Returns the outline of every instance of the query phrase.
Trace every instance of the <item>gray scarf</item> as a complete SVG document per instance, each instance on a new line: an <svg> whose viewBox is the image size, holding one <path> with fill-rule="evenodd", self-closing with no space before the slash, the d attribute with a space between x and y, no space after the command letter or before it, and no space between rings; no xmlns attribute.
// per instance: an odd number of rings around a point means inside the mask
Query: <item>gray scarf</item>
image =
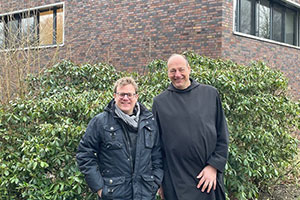
<svg viewBox="0 0 300 200"><path fill-rule="evenodd" d="M115 103L115 112L117 116L121 118L124 122L133 127L136 128L138 127L138 124L140 112L140 106L138 102L137 102L134 109L136 110L136 114L131 116L130 116L122 111L121 110Z"/></svg>

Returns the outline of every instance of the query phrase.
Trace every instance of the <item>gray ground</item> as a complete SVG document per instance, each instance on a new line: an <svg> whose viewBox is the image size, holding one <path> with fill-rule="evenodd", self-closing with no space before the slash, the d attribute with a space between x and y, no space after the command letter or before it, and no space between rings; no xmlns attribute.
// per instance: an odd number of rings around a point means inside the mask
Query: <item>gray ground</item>
<svg viewBox="0 0 300 200"><path fill-rule="evenodd" d="M300 200L300 185L294 184L290 184L288 185L284 184L280 184L271 189L271 194L266 193L262 194L260 200Z"/></svg>

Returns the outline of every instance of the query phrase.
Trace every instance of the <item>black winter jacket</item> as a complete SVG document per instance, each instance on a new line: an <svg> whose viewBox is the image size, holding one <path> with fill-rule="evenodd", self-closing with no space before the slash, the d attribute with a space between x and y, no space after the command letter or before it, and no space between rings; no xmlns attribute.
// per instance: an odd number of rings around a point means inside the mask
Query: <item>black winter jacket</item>
<svg viewBox="0 0 300 200"><path fill-rule="evenodd" d="M162 159L159 133L156 122L151 112L147 110L141 103L141 108L136 147L135 167L133 164L131 156L128 149L123 130L117 119L118 119L114 112L114 103L112 100L104 111L93 118L89 123L85 134L79 143L78 150L76 157L80 171L85 175L86 182L93 192L96 192L102 188L102 199L127 200L132 200L139 199L150 200L155 199L155 195L163 177L162 163Z"/></svg>

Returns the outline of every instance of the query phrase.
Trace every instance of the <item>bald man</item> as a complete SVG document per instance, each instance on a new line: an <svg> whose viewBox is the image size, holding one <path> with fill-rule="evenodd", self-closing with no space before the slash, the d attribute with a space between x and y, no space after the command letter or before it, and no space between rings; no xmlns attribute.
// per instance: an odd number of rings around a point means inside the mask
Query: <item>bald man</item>
<svg viewBox="0 0 300 200"><path fill-rule="evenodd" d="M186 58L183 55L175 54L168 59L168 76L171 82L168 88L156 97L154 99L152 110L154 115L157 120L161 136L163 147L164 170L165 174L160 192L162 198L169 200L212 200L216 199L225 200L225 195L223 177L224 168L227 161L228 149L228 131L226 122L218 92L214 87L198 83L190 77L191 69Z"/></svg>

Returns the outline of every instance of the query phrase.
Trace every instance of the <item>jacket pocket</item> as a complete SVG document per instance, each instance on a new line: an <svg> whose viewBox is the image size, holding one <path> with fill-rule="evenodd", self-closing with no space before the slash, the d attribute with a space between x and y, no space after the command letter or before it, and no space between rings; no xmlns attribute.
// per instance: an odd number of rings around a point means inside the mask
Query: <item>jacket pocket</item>
<svg viewBox="0 0 300 200"><path fill-rule="evenodd" d="M154 144L154 129L150 126L145 126L144 135L145 142L144 140L145 146L147 148L153 148Z"/></svg>
<svg viewBox="0 0 300 200"><path fill-rule="evenodd" d="M126 193L126 189L124 184L125 182L125 177L123 176L121 177L115 177L107 178L103 178L104 182L104 185L102 193L102 199L110 199L121 198L127 195Z"/></svg>
<svg viewBox="0 0 300 200"><path fill-rule="evenodd" d="M123 144L117 141L112 141L114 142L107 142L105 145L106 149L111 150L121 149L123 145Z"/></svg>
<svg viewBox="0 0 300 200"><path fill-rule="evenodd" d="M143 198L141 199L145 199L149 200L150 199L154 199L159 186L155 183L155 180L153 175L142 175L142 186L141 193Z"/></svg>
<svg viewBox="0 0 300 200"><path fill-rule="evenodd" d="M104 136L105 148L110 150L121 149L123 145L122 140L122 136L121 127L117 125L106 125L104 128Z"/></svg>

